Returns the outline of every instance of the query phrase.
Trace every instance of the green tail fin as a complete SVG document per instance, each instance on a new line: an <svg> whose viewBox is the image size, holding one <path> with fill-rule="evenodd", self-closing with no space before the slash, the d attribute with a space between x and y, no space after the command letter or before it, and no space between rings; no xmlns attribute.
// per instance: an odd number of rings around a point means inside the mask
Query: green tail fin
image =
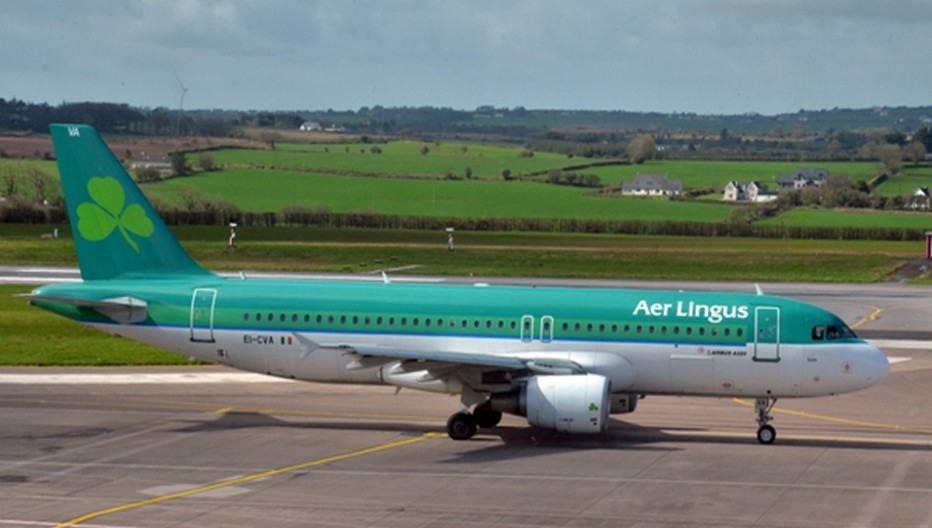
<svg viewBox="0 0 932 528"><path fill-rule="evenodd" d="M52 124L50 128L59 169L81 273L84 280L99 280L136 275L208 274L185 251L157 214L147 199L98 134L94 128L86 125Z"/></svg>

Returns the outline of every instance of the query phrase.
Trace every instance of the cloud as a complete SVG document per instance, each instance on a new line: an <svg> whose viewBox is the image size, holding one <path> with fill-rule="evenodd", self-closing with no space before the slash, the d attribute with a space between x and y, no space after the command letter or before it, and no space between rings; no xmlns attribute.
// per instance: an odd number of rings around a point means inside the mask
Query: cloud
<svg viewBox="0 0 932 528"><path fill-rule="evenodd" d="M0 80L0 96L55 102L66 100L112 100L147 106L176 106L180 89L175 74L189 87L186 107L251 109L356 108L366 105L442 105L468 109L480 105L712 112L773 112L812 108L930 103L924 87L932 81L932 72L923 67L932 0L877 1L723 0L550 3L528 0L481 0L462 2L400 0L389 2L370 0L324 1L283 0L272 4L255 0L98 0L60 3L52 13L42 2L18 2L5 5L0 24L0 59L6 68Z"/></svg>

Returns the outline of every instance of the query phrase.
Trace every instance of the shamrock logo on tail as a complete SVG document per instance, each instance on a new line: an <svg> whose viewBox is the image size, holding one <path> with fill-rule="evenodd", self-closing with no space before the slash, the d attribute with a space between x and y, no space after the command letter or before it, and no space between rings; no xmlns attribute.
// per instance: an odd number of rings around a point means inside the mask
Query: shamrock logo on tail
<svg viewBox="0 0 932 528"><path fill-rule="evenodd" d="M78 230L82 237L90 241L101 241L108 237L117 228L133 250L139 253L139 247L132 235L144 238L150 237L154 231L154 225L141 205L136 203L125 206L125 191L117 180L111 177L92 177L87 185L88 192L94 203L88 202L81 203L77 208L78 222Z"/></svg>

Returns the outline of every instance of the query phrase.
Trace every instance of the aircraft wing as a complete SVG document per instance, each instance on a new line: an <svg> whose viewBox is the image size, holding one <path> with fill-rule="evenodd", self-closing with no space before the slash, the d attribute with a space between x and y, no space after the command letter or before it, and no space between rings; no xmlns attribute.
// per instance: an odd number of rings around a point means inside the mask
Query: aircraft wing
<svg viewBox="0 0 932 528"><path fill-rule="evenodd" d="M324 346L297 333L293 333L295 337L304 349L301 358L305 358L320 348L337 348L357 357L350 369L370 368L396 361L407 362L405 370L418 370L441 367L458 367L462 366L481 367L514 371L529 371L539 374L585 374L585 369L573 361L530 354L512 355L497 355L472 352L405 349L373 345L350 345Z"/></svg>

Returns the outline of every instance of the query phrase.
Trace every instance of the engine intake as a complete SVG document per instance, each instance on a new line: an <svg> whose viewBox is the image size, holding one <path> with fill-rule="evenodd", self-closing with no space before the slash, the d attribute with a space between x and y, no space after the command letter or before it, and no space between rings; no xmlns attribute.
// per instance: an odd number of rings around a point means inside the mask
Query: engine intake
<svg viewBox="0 0 932 528"><path fill-rule="evenodd" d="M611 406L609 401L610 383L606 377L595 374L535 376L528 379L526 384L517 392L501 395L493 395L489 402L494 410L527 417L529 423L534 426L575 434L600 433L607 428L609 411Z"/></svg>

